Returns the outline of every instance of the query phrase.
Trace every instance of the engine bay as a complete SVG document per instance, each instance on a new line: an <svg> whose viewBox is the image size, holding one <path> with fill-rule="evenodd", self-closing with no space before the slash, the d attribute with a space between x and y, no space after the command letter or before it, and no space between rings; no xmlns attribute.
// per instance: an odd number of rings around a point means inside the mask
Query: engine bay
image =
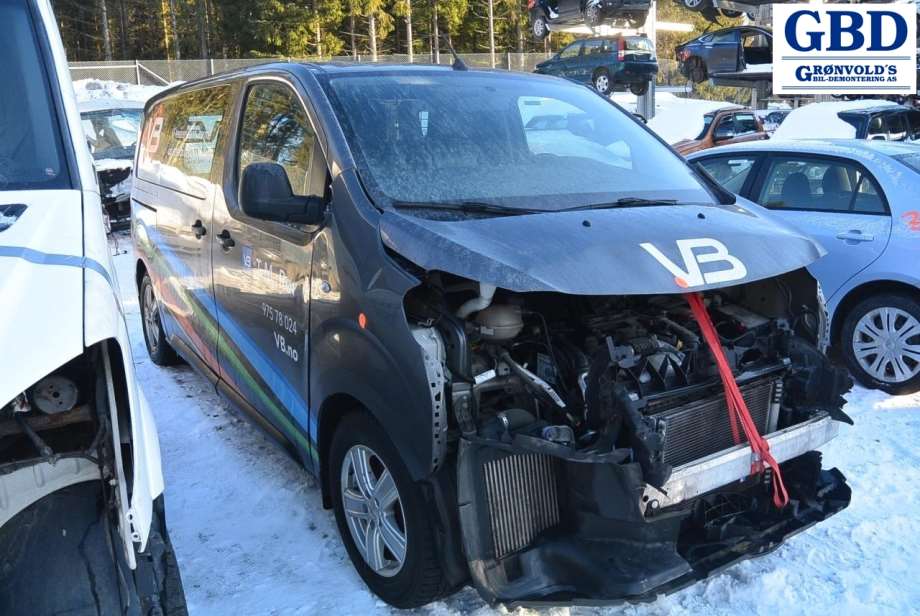
<svg viewBox="0 0 920 616"><path fill-rule="evenodd" d="M405 310L411 331L422 348L432 392L443 391L446 401L432 395L436 418L434 464L456 463L463 542L475 584L483 595L502 602L623 598L639 600L654 589L667 591L748 554L761 553L790 534L842 509L849 501L849 489L837 470L824 471L814 447L834 437L837 421L850 421L841 410L851 381L846 371L829 363L823 352L827 326L817 284L803 269L786 275L704 293L705 308L758 437L772 439L789 492L789 507L771 504L772 467L754 473L756 452L730 413L721 372L685 295L578 296L549 293L514 293L436 272L405 296ZM641 550L641 558L629 560L631 550ZM547 577L563 581L547 586Z"/></svg>
<svg viewBox="0 0 920 616"><path fill-rule="evenodd" d="M680 295L592 297L507 293L438 275L406 300L407 317L417 327L434 327L445 340L447 372L458 429L463 433L507 441L515 431L581 452L622 452L629 461L639 461L647 483L659 487L666 482L673 468L744 441L744 435L731 433L725 406L704 401L724 397L718 370L685 298ZM840 407L839 395L849 387L848 377L839 370L816 368L827 363L819 349L825 323L819 306L795 301L792 287L797 281L774 280L708 293L705 301L730 365L762 433L769 433L808 419L818 406ZM821 379L820 391L828 392L824 400L817 400L815 387ZM701 442L702 423L706 423L706 443Z"/></svg>

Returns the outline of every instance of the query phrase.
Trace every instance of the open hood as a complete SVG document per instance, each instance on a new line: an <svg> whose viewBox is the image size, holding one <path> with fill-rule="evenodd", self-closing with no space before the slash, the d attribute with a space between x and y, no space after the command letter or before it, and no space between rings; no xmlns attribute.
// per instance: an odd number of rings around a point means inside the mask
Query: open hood
<svg viewBox="0 0 920 616"><path fill-rule="evenodd" d="M382 239L388 247L426 270L439 270L513 291L548 291L582 295L660 294L702 290L740 284L774 276L807 266L826 252L814 241L771 217L763 208L739 199L736 205L623 207L603 210L538 214L438 222L387 209L380 221Z"/></svg>
<svg viewBox="0 0 920 616"><path fill-rule="evenodd" d="M81 192L74 190L45 190L41 191L0 191L0 290L0 296L8 301L0 302L0 401L1 407L42 377L83 352L83 249Z"/></svg>

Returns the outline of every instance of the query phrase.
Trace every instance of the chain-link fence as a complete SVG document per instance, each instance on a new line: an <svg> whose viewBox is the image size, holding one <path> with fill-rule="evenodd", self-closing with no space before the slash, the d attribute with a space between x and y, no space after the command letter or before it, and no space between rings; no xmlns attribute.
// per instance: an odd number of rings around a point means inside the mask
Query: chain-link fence
<svg viewBox="0 0 920 616"><path fill-rule="evenodd" d="M214 74L253 65L279 61L297 61L363 63L373 61L370 56L363 55L353 56L344 56L300 58L219 59L203 60L153 60L94 62L70 62L72 80L89 79L99 79L145 85L163 85L178 81L188 81ZM481 53L459 54L466 64L475 68L494 68L515 71L532 72L538 63L547 59L550 55L542 53L518 53L508 52L495 54ZM688 82L679 72L676 60L659 60L658 85L683 86ZM409 58L407 54L379 55L376 62L385 63L409 63ZM435 61L427 54L416 54L413 58L414 63L431 65ZM454 60L449 53L440 53L439 64L449 64Z"/></svg>

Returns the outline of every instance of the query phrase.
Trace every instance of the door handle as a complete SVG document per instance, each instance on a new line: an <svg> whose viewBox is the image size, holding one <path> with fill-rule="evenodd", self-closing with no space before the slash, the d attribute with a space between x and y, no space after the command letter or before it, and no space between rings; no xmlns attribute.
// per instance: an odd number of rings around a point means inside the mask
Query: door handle
<svg viewBox="0 0 920 616"><path fill-rule="evenodd" d="M865 242L874 241L874 234L865 234L857 229L839 233L836 236L837 239L844 240L848 243L853 244L861 242Z"/></svg>
<svg viewBox="0 0 920 616"><path fill-rule="evenodd" d="M227 251L234 246L235 246L235 242L230 234L225 228L217 237L220 243L223 250Z"/></svg>
<svg viewBox="0 0 920 616"><path fill-rule="evenodd" d="M207 232L201 220L200 219L195 221L191 228L196 238L197 239L201 239Z"/></svg>

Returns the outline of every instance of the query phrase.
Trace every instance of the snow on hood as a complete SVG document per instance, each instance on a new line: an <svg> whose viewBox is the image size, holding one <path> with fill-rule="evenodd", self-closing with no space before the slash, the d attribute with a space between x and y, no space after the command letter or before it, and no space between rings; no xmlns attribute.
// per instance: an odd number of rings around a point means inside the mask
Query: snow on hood
<svg viewBox="0 0 920 616"><path fill-rule="evenodd" d="M656 94L656 114L648 123L648 127L656 133L665 141L670 144L674 144L680 141L694 139L701 133L704 126L704 117L707 113L728 107L735 107L739 105L728 102L681 98L669 93Z"/></svg>
<svg viewBox="0 0 920 616"><path fill-rule="evenodd" d="M809 104L791 111L774 133L773 137L777 139L800 139L805 138L828 139L851 139L856 137L856 128L852 125L838 117L838 113L845 111L896 105L895 102L870 99L868 100L823 102Z"/></svg>
<svg viewBox="0 0 920 616"><path fill-rule="evenodd" d="M701 271L708 280L703 284L691 283L690 291L742 284L805 267L825 253L821 247L810 238L777 221L762 208L740 199L737 205L628 207L589 211L563 212L452 221L432 220L386 209L379 224L384 244L426 270L439 270L517 292L548 291L584 295L607 295L675 293L684 291L666 261L686 272ZM744 275L722 280L710 275L732 268L731 259L737 260ZM687 264L677 243L687 239L699 244ZM718 244L722 244L730 257L710 254L719 251Z"/></svg>
<svg viewBox="0 0 920 616"><path fill-rule="evenodd" d="M41 378L81 353L83 348L83 273L81 265L83 253L81 194L72 190L42 190L38 191L0 191L0 203L6 204L4 219L13 223L0 233L0 296L6 300L0 302L0 406L4 405ZM11 205L17 205L18 216L9 215Z"/></svg>

